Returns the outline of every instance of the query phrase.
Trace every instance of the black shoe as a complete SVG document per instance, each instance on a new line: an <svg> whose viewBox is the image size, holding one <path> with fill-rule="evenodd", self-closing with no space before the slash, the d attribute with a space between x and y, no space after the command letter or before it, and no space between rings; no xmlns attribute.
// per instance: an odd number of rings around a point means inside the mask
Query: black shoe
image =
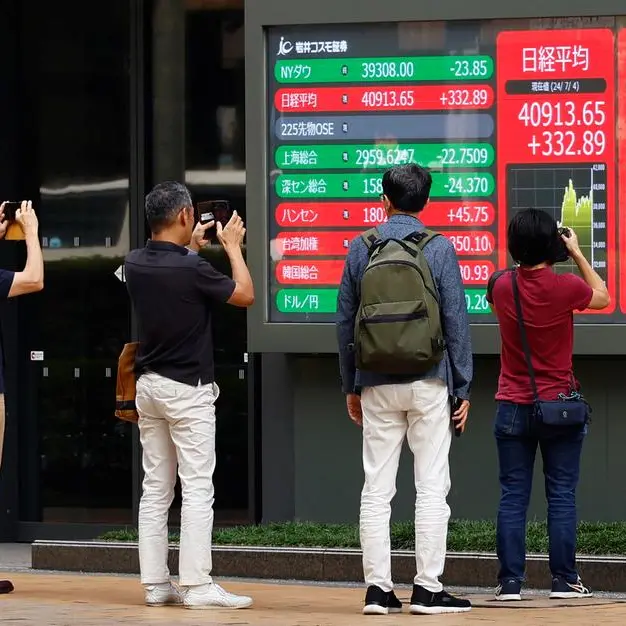
<svg viewBox="0 0 626 626"><path fill-rule="evenodd" d="M576 582L567 582L564 578L558 577L554 577L552 581L552 589L550 595L550 599L565 599L588 598L593 597L593 594L591 590L583 584L579 577Z"/></svg>
<svg viewBox="0 0 626 626"><path fill-rule="evenodd" d="M434 614L467 612L471 610L471 601L457 598L451 595L444 590L436 593L431 592L418 585L413 585L413 591L410 603L410 612L413 614L422 614L429 615Z"/></svg>
<svg viewBox="0 0 626 626"><path fill-rule="evenodd" d="M387 605L389 613L402 613L402 603L396 596L393 590L388 593Z"/></svg>
<svg viewBox="0 0 626 626"><path fill-rule="evenodd" d="M377 586L372 585L367 590L365 600L365 605L362 611L364 615L385 615L389 613L398 613L402 611L402 604L398 599L393 591L386 592Z"/></svg>
<svg viewBox="0 0 626 626"><path fill-rule="evenodd" d="M517 601L521 600L521 582L515 579L507 579L501 581L496 589L495 595L495 599L499 601Z"/></svg>
<svg viewBox="0 0 626 626"><path fill-rule="evenodd" d="M13 585L10 581L6 580L1 580L0 583L0 594L6 594L11 593L14 589Z"/></svg>

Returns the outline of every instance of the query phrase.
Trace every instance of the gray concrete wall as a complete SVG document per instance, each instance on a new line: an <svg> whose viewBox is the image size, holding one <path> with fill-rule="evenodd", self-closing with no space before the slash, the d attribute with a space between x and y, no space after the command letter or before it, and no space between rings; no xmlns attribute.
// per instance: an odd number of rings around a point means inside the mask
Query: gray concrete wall
<svg viewBox="0 0 626 626"><path fill-rule="evenodd" d="M282 468L282 484L264 482L264 520L284 519L285 511L294 510L294 519L330 522L353 522L357 520L362 477L360 429L352 424L346 414L343 396L340 391L336 357L284 357L287 366L280 371L273 362L271 370L264 367L264 381L273 378L272 373L282 371L282 391L274 384L271 397L292 409L293 431L286 427L284 411L275 413L264 397L264 433L270 423L274 423L272 441L264 440L264 470L271 470L275 477ZM595 359L577 360L577 374L594 409L592 426L584 447L579 498L580 518L586 520L626 520L626 501L623 484L626 473L626 426L623 415L623 381L624 359ZM491 519L495 517L498 499L497 462L492 429L495 390L499 366L497 357L475 357L476 370L469 429L460 439L453 439L451 456L452 488L449 500L454 518ZM410 452L405 447L397 480L398 491L393 504L393 517L397 520L410 520L413 516L414 493ZM538 458L531 508L530 518L545 519L545 505L541 462ZM276 437L276 421L282 421L281 437ZM293 509L284 505L293 498ZM276 508L276 501L281 502L282 512ZM288 452L291 443L296 457Z"/></svg>

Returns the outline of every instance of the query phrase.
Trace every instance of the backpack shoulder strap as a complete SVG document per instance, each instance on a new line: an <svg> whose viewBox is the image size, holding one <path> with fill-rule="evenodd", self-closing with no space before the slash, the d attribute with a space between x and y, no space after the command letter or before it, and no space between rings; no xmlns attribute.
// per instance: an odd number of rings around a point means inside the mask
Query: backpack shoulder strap
<svg viewBox="0 0 626 626"><path fill-rule="evenodd" d="M373 228L368 230L361 234L361 237L367 247L369 252L371 252L373 245L378 241L380 241L380 234L377 228Z"/></svg>
<svg viewBox="0 0 626 626"><path fill-rule="evenodd" d="M422 230L411 233L404 238L404 240L414 243L421 252L424 248L432 239L441 235L442 234L428 229Z"/></svg>
<svg viewBox="0 0 626 626"><path fill-rule="evenodd" d="M433 239L441 235L442 234L428 229L426 229L421 232L426 235L421 237L418 243L418 249L423 250L428 243Z"/></svg>

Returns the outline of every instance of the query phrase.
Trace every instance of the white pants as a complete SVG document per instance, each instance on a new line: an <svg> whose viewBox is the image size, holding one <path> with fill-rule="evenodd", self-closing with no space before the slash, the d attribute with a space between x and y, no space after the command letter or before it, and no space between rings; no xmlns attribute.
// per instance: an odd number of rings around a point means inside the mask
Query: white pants
<svg viewBox="0 0 626 626"><path fill-rule="evenodd" d="M179 583L185 587L210 583L212 566L211 547L214 496L213 477L215 466L215 402L220 392L215 383L195 387L183 384L153 373L141 375L137 385L136 402L139 418L140 437L143 450L143 491L139 508L139 551L141 578L142 584L157 584L169 581L168 556L168 513L174 497L177 467L182 489L181 528L179 563Z"/></svg>
<svg viewBox="0 0 626 626"><path fill-rule="evenodd" d="M396 478L405 434L414 458L414 471L416 494L415 519L416 569L415 583L434 593L441 591L443 585L438 581L444 569L450 508L445 501L450 488L449 455L452 433L448 388L440 379L429 379L407 384L393 384L364 388L361 398L363 417L363 461L365 480L361 497L360 534L365 582L367 586L376 585L386 592L393 589L391 570L390 537L391 501L396 492Z"/></svg>

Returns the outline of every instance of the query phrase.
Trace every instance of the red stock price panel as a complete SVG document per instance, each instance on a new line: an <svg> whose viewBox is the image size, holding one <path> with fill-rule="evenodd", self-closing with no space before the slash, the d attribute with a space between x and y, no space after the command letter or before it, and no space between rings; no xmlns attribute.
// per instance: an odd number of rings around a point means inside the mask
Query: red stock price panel
<svg viewBox="0 0 626 626"><path fill-rule="evenodd" d="M594 268L606 281L611 293L615 294L617 265L616 260L616 148L615 35L610 29L502 32L497 39L498 161L498 207L506 209L506 219L499 219L499 240L505 243L507 221L516 211L531 206L549 211L561 225L572 227L576 232L583 252ZM576 266L572 262L555 265L559 272L577 272ZM499 266L507 264L507 253L504 245L499 248ZM611 315L617 306L614 295L611 307L598 313L602 316ZM585 317L596 322L598 316L587 310Z"/></svg>
<svg viewBox="0 0 626 626"><path fill-rule="evenodd" d="M491 324L495 321L485 297L488 278L497 269L510 265L506 247L507 222L518 210L531 206L549 211L561 224L575 229L584 252L614 294L617 283L616 243L617 151L616 129L618 104L615 75L617 48L621 50L619 70L626 78L626 37L607 28L594 28L535 31L494 29L473 54L461 54L443 47L408 53L399 46L396 24L271 28L268 37L268 97L269 305L269 322L331 322L335 319L338 289L350 241L367 229L387 221L380 197L384 170L396 165L416 162L432 170L431 201L419 217L425 224L452 240L458 256L471 322ZM616 321L613 309L594 316L589 311L577 316L577 322ZM578 271L571 263L563 263L556 271ZM626 245L625 229L619 239Z"/></svg>

